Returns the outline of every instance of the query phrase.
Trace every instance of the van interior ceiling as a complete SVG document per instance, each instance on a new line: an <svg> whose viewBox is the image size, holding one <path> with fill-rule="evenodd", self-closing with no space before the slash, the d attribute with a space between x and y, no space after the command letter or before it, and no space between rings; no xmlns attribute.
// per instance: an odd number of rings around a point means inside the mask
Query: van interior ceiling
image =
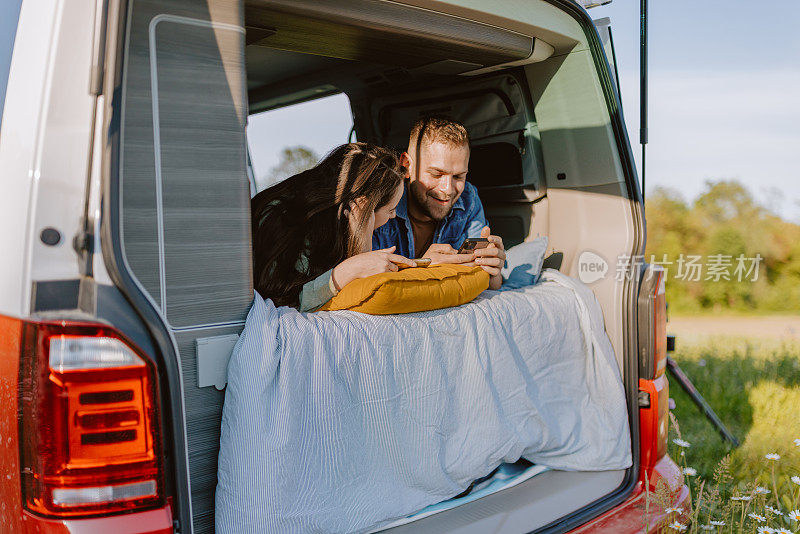
<svg viewBox="0 0 800 534"><path fill-rule="evenodd" d="M345 93L351 102L356 138L403 151L413 121L423 115L444 114L457 118L468 126L472 143L469 181L478 187L494 232L503 237L507 247L523 242L532 233L530 204L543 197L545 189L539 137L522 70L487 73L500 65L544 60L554 52L550 45L529 36L437 13L386 2L376 11L364 3L359 22L345 16L354 9L339 2L326 3L327 13L299 2L246 3L246 59L250 115L338 93ZM408 25L409 13L417 15L416 24ZM503 202L503 209L495 210L492 201Z"/></svg>

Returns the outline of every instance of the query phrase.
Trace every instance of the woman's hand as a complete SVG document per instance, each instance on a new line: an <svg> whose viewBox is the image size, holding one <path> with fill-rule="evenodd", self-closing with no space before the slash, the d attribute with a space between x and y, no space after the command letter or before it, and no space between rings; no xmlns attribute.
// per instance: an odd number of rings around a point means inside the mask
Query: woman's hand
<svg viewBox="0 0 800 534"><path fill-rule="evenodd" d="M343 261L332 270L332 281L338 291L354 280L385 272L390 272L399 270L397 264L405 264L411 267L416 265L412 260L393 253L396 247L392 246L388 248L359 254L351 257Z"/></svg>

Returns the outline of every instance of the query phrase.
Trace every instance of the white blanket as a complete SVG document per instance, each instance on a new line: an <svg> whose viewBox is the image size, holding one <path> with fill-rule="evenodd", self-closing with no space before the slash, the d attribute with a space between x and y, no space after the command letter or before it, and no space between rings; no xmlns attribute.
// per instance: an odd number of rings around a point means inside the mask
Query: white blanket
<svg viewBox="0 0 800 534"><path fill-rule="evenodd" d="M590 289L578 281L548 268L537 285L508 291L488 291L464 306L428 312L391 316L374 316L344 311L303 314L286 307L277 308L257 295L228 367L228 383L223 414L216 498L216 530L218 534L250 532L294 533L364 532L461 493L475 479L486 475L502 462L514 462L522 456L534 463L558 469L592 471L621 469L631 466L630 441L623 387L613 351L604 329L600 307Z"/></svg>

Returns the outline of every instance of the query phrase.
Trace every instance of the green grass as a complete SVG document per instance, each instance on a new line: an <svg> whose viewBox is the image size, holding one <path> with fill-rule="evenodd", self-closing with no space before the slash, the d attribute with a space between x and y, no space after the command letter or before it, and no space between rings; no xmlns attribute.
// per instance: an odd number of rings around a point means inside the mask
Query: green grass
<svg viewBox="0 0 800 534"><path fill-rule="evenodd" d="M771 489L769 496L759 496L761 507L768 505L787 511L800 507L800 486L789 481L791 476L800 475L800 449L792 440L800 438L800 343L766 339L714 336L715 337L678 340L674 358L722 420L740 441L741 446L733 450L706 420L674 379L670 379L670 395L677 403L673 413L677 420L681 437L692 445L683 450L671 441L678 436L678 429L671 427L669 453L676 461L697 470L697 476L689 480L695 495L701 478L711 485L715 469L725 455L730 454L730 473L732 480L723 486L722 503L732 494L749 492L757 485ZM745 513L744 532L755 531L756 523L749 524ZM774 463L764 457L769 453L778 453L782 458ZM800 523L786 522L793 532L800 528Z"/></svg>

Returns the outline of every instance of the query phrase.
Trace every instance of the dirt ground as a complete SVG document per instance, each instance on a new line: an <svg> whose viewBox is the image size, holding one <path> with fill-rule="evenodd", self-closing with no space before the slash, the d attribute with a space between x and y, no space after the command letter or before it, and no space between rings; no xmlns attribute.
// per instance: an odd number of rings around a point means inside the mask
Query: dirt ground
<svg viewBox="0 0 800 534"><path fill-rule="evenodd" d="M677 336L688 335L693 337L703 335L735 335L773 338L791 340L800 340L800 316L758 316L754 317L738 316L721 316L694 317L690 316L670 316L666 331Z"/></svg>

